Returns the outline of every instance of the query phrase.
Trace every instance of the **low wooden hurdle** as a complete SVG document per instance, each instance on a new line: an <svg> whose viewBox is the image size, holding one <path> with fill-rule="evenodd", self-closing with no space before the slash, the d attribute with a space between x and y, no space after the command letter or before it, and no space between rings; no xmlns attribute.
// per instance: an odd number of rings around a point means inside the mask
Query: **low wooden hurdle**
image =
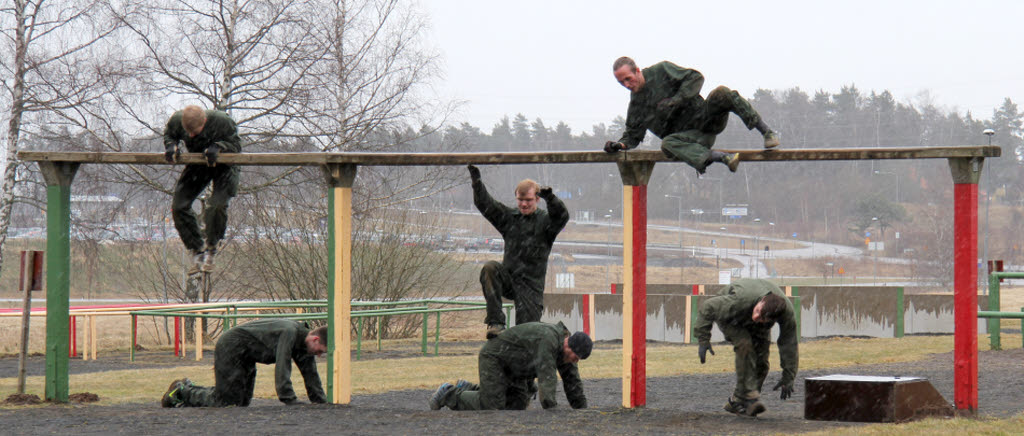
<svg viewBox="0 0 1024 436"><path fill-rule="evenodd" d="M616 163L623 183L623 252L624 266L623 306L622 406L632 408L646 405L646 346L645 342L646 278L647 184L656 162L673 162L657 150L637 150L612 154L596 151L477 153L256 153L222 154L218 163L236 165L289 166L317 166L322 168L328 190L329 237L328 316L331 332L328 350L327 392L332 402L348 404L351 397L350 337L352 188L359 166L406 166ZM977 217L977 186L985 158L1001 156L999 146L952 146L867 148L750 150L721 150L740 153L740 160L751 162L910 159L947 159L954 183L955 342L955 405L958 410L972 413L977 410ZM67 152L20 151L18 160L38 163L47 185L47 337L45 397L51 401L68 402L68 306L70 258L70 186L80 164L168 165L160 153ZM206 165L206 160L198 153L183 154L179 163Z"/></svg>

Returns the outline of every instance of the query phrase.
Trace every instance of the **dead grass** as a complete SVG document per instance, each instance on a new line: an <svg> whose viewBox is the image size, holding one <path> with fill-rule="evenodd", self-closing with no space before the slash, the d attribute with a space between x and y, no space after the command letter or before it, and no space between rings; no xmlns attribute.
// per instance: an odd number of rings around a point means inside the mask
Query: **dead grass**
<svg viewBox="0 0 1024 436"><path fill-rule="evenodd" d="M1003 419L971 418L930 418L914 422L895 424L877 424L865 426L838 428L822 431L803 433L809 436L894 436L907 435L914 436L926 434L930 436L994 435L1004 435L1019 434L1024 423L1024 414L1019 414L1011 418Z"/></svg>

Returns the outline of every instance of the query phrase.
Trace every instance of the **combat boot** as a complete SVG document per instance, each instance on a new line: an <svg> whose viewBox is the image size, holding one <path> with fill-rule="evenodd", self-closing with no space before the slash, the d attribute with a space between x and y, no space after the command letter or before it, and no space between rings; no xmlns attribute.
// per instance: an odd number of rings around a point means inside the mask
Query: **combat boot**
<svg viewBox="0 0 1024 436"><path fill-rule="evenodd" d="M496 337L505 330L505 326L502 324L490 324L487 329L486 334L486 339L490 340Z"/></svg>
<svg viewBox="0 0 1024 436"><path fill-rule="evenodd" d="M168 389L162 397L161 402L162 407L167 408L180 407L184 407L184 401L182 397L182 390L186 387L192 386L192 382L186 378L173 381L170 385Z"/></svg>
<svg viewBox="0 0 1024 436"><path fill-rule="evenodd" d="M755 417L759 414L764 412L767 408L757 399L750 399L740 400L730 397L727 401L723 408L728 412L738 415L743 416Z"/></svg>
<svg viewBox="0 0 1024 436"><path fill-rule="evenodd" d="M718 151L712 150L711 153L710 160L713 162L720 162L727 165L731 173L732 172L736 172L738 168L740 161L740 157L738 153L726 153Z"/></svg>
<svg viewBox="0 0 1024 436"><path fill-rule="evenodd" d="M780 145L780 139L778 134L771 130L769 130L763 134L764 140L764 149L772 149Z"/></svg>
<svg viewBox="0 0 1024 436"><path fill-rule="evenodd" d="M201 272L205 261L206 253L205 251L198 251L196 252L192 252L192 256L191 263L187 272L189 276L195 275Z"/></svg>
<svg viewBox="0 0 1024 436"><path fill-rule="evenodd" d="M437 390L433 393L428 402L428 404L431 410L438 410L445 406L448 398L455 388L452 384L446 382L439 386Z"/></svg>
<svg viewBox="0 0 1024 436"><path fill-rule="evenodd" d="M214 258L217 253L217 249L210 249L205 252L201 266L201 271L205 273L213 272L214 267Z"/></svg>

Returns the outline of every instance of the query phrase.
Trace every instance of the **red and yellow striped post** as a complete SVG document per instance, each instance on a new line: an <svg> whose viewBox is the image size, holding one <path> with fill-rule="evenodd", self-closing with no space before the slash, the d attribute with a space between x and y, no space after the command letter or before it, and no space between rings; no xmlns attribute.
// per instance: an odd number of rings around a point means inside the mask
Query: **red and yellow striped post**
<svg viewBox="0 0 1024 436"><path fill-rule="evenodd" d="M974 158L950 158L949 162L954 183L954 368L954 404L959 413L973 414L978 410L977 301L977 277L978 271L976 266L978 237L977 230L978 183L982 169L984 157Z"/></svg>
<svg viewBox="0 0 1024 436"><path fill-rule="evenodd" d="M647 204L647 184L654 166L653 162L628 162L617 162L623 183L623 287L622 291L623 311L623 387L622 406L628 408L645 406L646 402L646 264Z"/></svg>

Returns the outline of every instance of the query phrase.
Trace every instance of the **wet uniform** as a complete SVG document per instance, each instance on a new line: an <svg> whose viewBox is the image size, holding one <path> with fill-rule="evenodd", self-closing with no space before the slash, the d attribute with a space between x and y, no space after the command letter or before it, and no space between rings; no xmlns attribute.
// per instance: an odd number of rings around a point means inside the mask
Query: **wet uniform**
<svg viewBox="0 0 1024 436"><path fill-rule="evenodd" d="M574 409L587 408L587 401L576 364L563 360L563 341L570 333L563 323L552 324L531 322L509 328L485 344L479 355L479 384L456 389L447 399L445 405L454 410L525 410L529 403L528 382L534 378L538 379L540 403L546 409L558 406L555 398L557 378L556 373L561 376L564 390L569 403Z"/></svg>
<svg viewBox="0 0 1024 436"><path fill-rule="evenodd" d="M705 170L717 135L723 132L727 125L729 113L735 113L742 119L748 129L753 129L762 118L748 102L736 92L723 86L714 89L706 100L699 95L705 78L696 70L679 67L671 62L663 61L642 70L645 84L639 92L631 93L624 134L619 141L629 149L636 148L642 141L648 129L662 140L661 149L666 156L686 162L702 174ZM677 105L669 112L658 110L658 104L666 99L674 99Z"/></svg>
<svg viewBox="0 0 1024 436"><path fill-rule="evenodd" d="M292 362L294 361L303 377L309 401L313 403L326 403L326 397L317 372L315 356L308 353L305 342L309 329L297 321L277 319L260 319L234 327L223 334L216 343L214 369L216 383L214 387L189 386L182 389L181 397L185 407L205 407L248 406L253 396L256 373L256 363L275 364L275 385L279 400L285 403L296 402L296 395L292 387L291 378Z"/></svg>
<svg viewBox="0 0 1024 436"><path fill-rule="evenodd" d="M192 203L209 184L213 182L213 191L208 201L204 215L207 248L216 248L217 244L224 236L227 224L227 209L230 198L237 195L239 180L239 172L238 167L220 164L212 167L200 164L186 165L174 187L172 203L172 215L175 226L184 245L193 252L203 251L203 238L198 225L196 216L192 209ZM214 147L224 153L241 153L241 142L235 123L225 111L205 110L207 119L202 132L194 137L189 137L181 123L182 111L175 112L168 121L164 133L165 151L172 152L180 141L184 141L186 150L195 153L203 153L209 148Z"/></svg>
<svg viewBox="0 0 1024 436"><path fill-rule="evenodd" d="M567 224L569 217L566 207L553 193L541 198L547 202L548 211L539 209L528 215L524 215L517 209L509 207L493 199L488 193L482 182L473 182L474 205L502 236L505 244L503 262L488 261L482 269L480 279L487 306L485 323L489 325L505 325L506 320L502 308L502 297L515 300L516 324L539 321L543 311L543 296L548 258L553 244L558 234Z"/></svg>
<svg viewBox="0 0 1024 436"><path fill-rule="evenodd" d="M771 341L771 328L776 323L757 323L752 320L753 309L762 297L772 292L785 298L787 305L783 314L776 321L781 329L777 342L782 370L782 383L792 385L798 369L798 335L794 309L791 302L777 286L768 281L755 279L738 279L726 288L725 294L710 298L701 305L695 331L698 342L710 342L712 323L716 323L727 339L734 346L737 381L734 397L738 399L758 399L769 370L769 349Z"/></svg>

